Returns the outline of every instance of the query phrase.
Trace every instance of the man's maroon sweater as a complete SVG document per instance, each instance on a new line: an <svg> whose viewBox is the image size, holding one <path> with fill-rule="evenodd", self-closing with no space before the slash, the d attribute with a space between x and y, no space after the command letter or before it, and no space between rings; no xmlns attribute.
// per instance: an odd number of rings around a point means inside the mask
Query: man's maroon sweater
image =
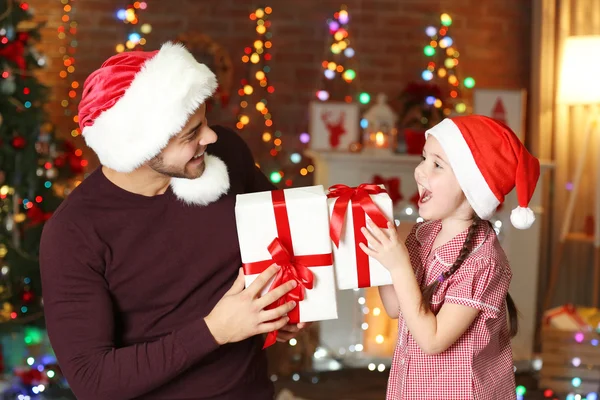
<svg viewBox="0 0 600 400"><path fill-rule="evenodd" d="M275 189L255 166L249 149L239 136L225 128L215 127L219 140L208 148L208 152L221 158L228 165L231 187L226 196L207 206L189 206L178 200L170 189L162 195L148 197L125 191L108 180L99 167L73 191L45 226L41 246L41 267L44 303L48 333L60 365L76 396L81 400L158 399L264 400L273 398L273 389L267 375L265 353L261 351L262 337L256 337L237 343L218 346L203 320L231 286L241 265L234 212L236 194Z"/></svg>

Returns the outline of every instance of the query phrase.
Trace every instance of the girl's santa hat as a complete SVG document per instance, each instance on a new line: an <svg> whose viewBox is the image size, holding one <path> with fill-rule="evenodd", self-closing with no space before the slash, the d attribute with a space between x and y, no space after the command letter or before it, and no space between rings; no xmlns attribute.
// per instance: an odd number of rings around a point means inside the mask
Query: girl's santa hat
<svg viewBox="0 0 600 400"><path fill-rule="evenodd" d="M123 173L131 172L156 156L166 147L170 139L182 130L190 117L217 89L216 75L205 65L198 62L190 52L181 45L167 42L158 50L149 52L139 51L121 53L110 58L86 79L79 108L79 125L87 145L95 151L102 165ZM193 180L173 178L171 184L176 195L186 202L197 204L209 204L230 188L226 165L219 158L207 155L205 159L206 167L202 177Z"/></svg>
<svg viewBox="0 0 600 400"><path fill-rule="evenodd" d="M504 199L516 186L518 205L511 213L511 222L517 229L528 229L535 220L534 213L528 206L535 189L540 173L540 162L529 153L513 131L505 125L491 118L478 115L473 115L446 119L427 131L426 136L430 135L436 138L444 150L456 177L468 201L479 218L490 219Z"/></svg>

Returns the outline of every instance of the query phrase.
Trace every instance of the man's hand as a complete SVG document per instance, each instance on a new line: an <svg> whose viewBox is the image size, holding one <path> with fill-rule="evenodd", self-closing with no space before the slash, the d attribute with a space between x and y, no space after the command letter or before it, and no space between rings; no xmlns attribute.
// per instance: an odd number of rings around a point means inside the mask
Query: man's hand
<svg viewBox="0 0 600 400"><path fill-rule="evenodd" d="M260 297L261 291L281 267L272 265L260 274L257 278L248 288L244 289L245 283L242 269L240 269L238 277L231 288L215 306L209 315L205 317L206 324L218 344L222 345L227 343L238 342L253 336L281 329L289 322L287 315L296 305L294 301L289 302L271 310L264 310L268 305L272 304L291 290L296 287L297 282L291 281L285 283Z"/></svg>
<svg viewBox="0 0 600 400"><path fill-rule="evenodd" d="M286 342L295 337L296 337L301 330L308 328L313 324L309 322L309 323L290 324L286 324L284 327L279 330L277 337L277 342Z"/></svg>

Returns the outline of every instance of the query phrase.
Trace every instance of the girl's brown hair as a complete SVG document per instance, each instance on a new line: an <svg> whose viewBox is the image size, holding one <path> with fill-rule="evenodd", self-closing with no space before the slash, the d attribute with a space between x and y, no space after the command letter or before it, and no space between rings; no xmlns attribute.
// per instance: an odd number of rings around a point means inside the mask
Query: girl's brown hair
<svg viewBox="0 0 600 400"><path fill-rule="evenodd" d="M460 267L471 252L473 237L479 224L487 223L493 231L493 228L490 222L475 218L472 224L469 228L466 238L457 258L449 269L449 270L443 273L440 277L423 289L422 294L422 301L421 306L429 311L432 298L440 282L442 282L452 276ZM518 311L513 300L507 292L506 300L509 317L510 327L510 334L512 338L518 333Z"/></svg>

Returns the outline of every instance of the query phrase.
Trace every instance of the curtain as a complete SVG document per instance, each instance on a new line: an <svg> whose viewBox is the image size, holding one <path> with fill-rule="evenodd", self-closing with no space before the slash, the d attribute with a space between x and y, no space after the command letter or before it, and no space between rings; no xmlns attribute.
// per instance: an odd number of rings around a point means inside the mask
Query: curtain
<svg viewBox="0 0 600 400"><path fill-rule="evenodd" d="M570 184L574 177L576 165L581 156L587 158L572 221L571 232L582 232L587 219L594 214L596 175L600 169L600 131L596 132L588 148L582 148L586 124L593 110L586 106L566 106L555 103L558 85L563 43L568 36L581 35L600 35L600 2L585 0L534 0L533 27L531 100L529 112L530 136L529 147L535 155L542 159L553 160L555 166L553 171L545 177L548 189L544 195L545 215L543 227L538 299L538 315L541 317L551 266L554 259L569 195ZM567 242L562 259L559 278L550 306L572 303L580 305L591 305L592 291L593 243ZM599 66L589 66L589 79L600 79Z"/></svg>

